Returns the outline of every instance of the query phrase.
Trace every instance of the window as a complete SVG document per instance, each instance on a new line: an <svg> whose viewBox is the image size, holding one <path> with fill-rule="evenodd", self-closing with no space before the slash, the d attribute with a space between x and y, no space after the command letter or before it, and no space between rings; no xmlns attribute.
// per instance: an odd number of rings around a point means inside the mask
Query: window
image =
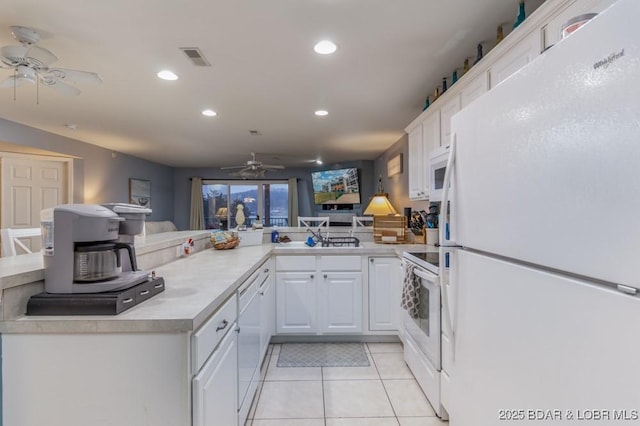
<svg viewBox="0 0 640 426"><path fill-rule="evenodd" d="M289 226L289 198L288 183L284 181L244 181L240 182L218 181L203 181L202 189L204 208L205 229L224 229L235 228L237 224L238 210L242 210L244 221L243 225L249 227L259 218L265 226Z"/></svg>

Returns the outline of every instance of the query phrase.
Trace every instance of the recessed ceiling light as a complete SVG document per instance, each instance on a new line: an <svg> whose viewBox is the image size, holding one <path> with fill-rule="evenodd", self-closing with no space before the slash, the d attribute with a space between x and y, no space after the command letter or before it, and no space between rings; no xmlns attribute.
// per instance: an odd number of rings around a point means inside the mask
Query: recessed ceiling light
<svg viewBox="0 0 640 426"><path fill-rule="evenodd" d="M334 53L337 49L337 45L331 41L327 40L323 40L314 45L314 50L315 52L321 54L330 54Z"/></svg>
<svg viewBox="0 0 640 426"><path fill-rule="evenodd" d="M176 80L179 78L176 74L169 70L162 70L157 73L157 76L162 79L171 81Z"/></svg>
<svg viewBox="0 0 640 426"><path fill-rule="evenodd" d="M66 127L71 130L75 130L74 131L78 129L78 125L73 123L67 123L69 124L65 124L65 128Z"/></svg>
<svg viewBox="0 0 640 426"><path fill-rule="evenodd" d="M317 116L326 116L328 115L328 111L324 110L318 110L313 113Z"/></svg>
<svg viewBox="0 0 640 426"><path fill-rule="evenodd" d="M202 115L209 117L213 117L217 115L217 112L214 111L210 109L206 109L202 111Z"/></svg>

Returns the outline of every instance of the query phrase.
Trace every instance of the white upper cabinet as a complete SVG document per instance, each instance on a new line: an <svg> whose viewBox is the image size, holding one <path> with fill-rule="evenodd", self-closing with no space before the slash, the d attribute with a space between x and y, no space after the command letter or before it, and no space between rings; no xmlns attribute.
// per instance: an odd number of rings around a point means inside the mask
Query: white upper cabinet
<svg viewBox="0 0 640 426"><path fill-rule="evenodd" d="M488 91L488 73L482 73L476 77L463 87L460 93L460 103L461 109L463 109L480 96Z"/></svg>
<svg viewBox="0 0 640 426"><path fill-rule="evenodd" d="M419 200L420 199L426 199L428 192L426 182L426 171L425 164L423 160L424 152L422 138L422 126L418 126L410 132L408 138L408 161L409 173L408 177L409 183L409 195L411 199Z"/></svg>
<svg viewBox="0 0 640 426"><path fill-rule="evenodd" d="M566 22L575 17L590 13L599 13L617 1L615 0L574 0L567 3L566 7L546 24L543 29L544 41L544 49L549 48L561 40L561 34L562 28Z"/></svg>
<svg viewBox="0 0 640 426"><path fill-rule="evenodd" d="M533 31L511 49L507 51L501 56L490 66L489 71L490 87L493 88L526 65L541 53L541 33L538 31Z"/></svg>
<svg viewBox="0 0 640 426"><path fill-rule="evenodd" d="M451 130L451 119L454 114L460 111L460 98L457 94L440 107L440 139L438 144L433 144L432 149L441 146L447 146L450 144ZM428 163L428 157L427 159L427 165Z"/></svg>

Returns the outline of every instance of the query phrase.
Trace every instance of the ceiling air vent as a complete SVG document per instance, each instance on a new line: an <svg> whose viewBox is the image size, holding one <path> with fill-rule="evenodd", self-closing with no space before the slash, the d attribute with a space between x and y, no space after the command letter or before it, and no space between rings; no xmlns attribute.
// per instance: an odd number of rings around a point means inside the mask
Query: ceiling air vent
<svg viewBox="0 0 640 426"><path fill-rule="evenodd" d="M203 55L199 49L195 47L183 47L178 49L183 51L188 58L194 65L199 66L212 66Z"/></svg>

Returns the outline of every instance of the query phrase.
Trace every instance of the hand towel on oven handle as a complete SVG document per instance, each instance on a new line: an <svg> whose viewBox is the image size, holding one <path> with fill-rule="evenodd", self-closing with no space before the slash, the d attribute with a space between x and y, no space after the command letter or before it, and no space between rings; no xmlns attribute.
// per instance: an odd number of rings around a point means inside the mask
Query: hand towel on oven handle
<svg viewBox="0 0 640 426"><path fill-rule="evenodd" d="M414 274L415 265L410 264L406 264L405 269L404 280L402 294L401 307L407 311L411 318L419 318L419 296L420 278Z"/></svg>

